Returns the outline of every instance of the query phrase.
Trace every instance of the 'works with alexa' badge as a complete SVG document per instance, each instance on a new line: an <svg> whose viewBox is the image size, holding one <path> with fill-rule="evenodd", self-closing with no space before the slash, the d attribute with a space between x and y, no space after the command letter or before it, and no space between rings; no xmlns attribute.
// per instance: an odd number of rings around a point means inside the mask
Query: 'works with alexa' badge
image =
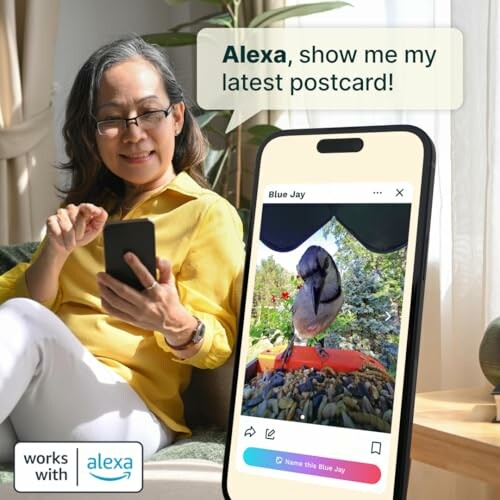
<svg viewBox="0 0 500 500"><path fill-rule="evenodd" d="M18 442L15 447L14 478L14 489L19 492L138 492L142 490L143 484L143 452L142 445L137 442Z"/></svg>

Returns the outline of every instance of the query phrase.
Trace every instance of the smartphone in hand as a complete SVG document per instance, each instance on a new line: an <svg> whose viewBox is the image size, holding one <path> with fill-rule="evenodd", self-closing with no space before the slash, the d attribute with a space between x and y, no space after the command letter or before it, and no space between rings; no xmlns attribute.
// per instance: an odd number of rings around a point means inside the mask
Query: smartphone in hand
<svg viewBox="0 0 500 500"><path fill-rule="evenodd" d="M223 475L224 497L239 500L258 498L376 500L402 499L406 496L414 398L434 170L434 146L424 131L408 125L358 128L284 131L274 135L260 148L250 227L233 385L231 412Z"/></svg>
<svg viewBox="0 0 500 500"><path fill-rule="evenodd" d="M156 278L156 266L155 233L153 222L148 219L132 219L109 222L104 228L104 243L105 265L106 272L117 279L138 290L144 290L143 286L139 281L135 274L123 258L124 254L129 251L134 253L150 272L152 276Z"/></svg>

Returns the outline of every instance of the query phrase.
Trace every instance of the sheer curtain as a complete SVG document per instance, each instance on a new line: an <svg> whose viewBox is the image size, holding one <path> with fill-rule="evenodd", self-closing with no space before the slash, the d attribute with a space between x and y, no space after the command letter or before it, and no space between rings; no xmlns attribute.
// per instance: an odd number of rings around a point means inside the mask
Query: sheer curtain
<svg viewBox="0 0 500 500"><path fill-rule="evenodd" d="M251 200L252 196L252 189L256 154L257 148L243 140L242 143L242 169L241 194L244 199ZM277 9L285 6L285 0L246 0L241 4L240 13L242 19L241 26L247 26L253 18L262 13L273 9ZM279 113L269 110L267 111L261 111L247 122L246 126L253 126L258 124L275 123L278 118Z"/></svg>
<svg viewBox="0 0 500 500"><path fill-rule="evenodd" d="M36 0L0 0L0 244L15 243L39 239L47 213L52 212L57 205L55 190L55 170L53 165L55 157L53 133L51 97L53 78L53 67L59 0L40 1Z"/></svg>
<svg viewBox="0 0 500 500"><path fill-rule="evenodd" d="M300 112L283 112L278 123L282 127L314 127L401 123L413 124L424 129L436 144L437 158L423 322L417 388L418 392L443 389L487 385L478 363L478 349L485 327L489 321L500 314L500 281L494 278L500 276L500 231L494 219L500 214L500 174L496 165L500 137L496 125L499 103L496 85L500 72L497 60L499 9L497 1L475 3L464 0L426 0L419 2L403 2L399 0L351 0L352 7L345 7L332 12L288 21L288 26L339 26L458 27L464 34L464 104L461 109L453 112L356 111ZM435 498L442 500L488 500L500 497L500 492L485 483L468 479L439 469L413 462L408 498L416 500ZM287 4L308 3L303 0L287 0Z"/></svg>

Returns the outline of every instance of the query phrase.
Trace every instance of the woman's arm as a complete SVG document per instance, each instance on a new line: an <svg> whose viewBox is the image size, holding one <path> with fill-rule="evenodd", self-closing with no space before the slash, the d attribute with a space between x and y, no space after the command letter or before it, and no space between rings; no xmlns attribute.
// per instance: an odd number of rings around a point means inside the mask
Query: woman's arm
<svg viewBox="0 0 500 500"><path fill-rule="evenodd" d="M43 303L51 300L57 294L60 273L69 253L65 252L64 253L55 251L51 245L45 240L42 249L29 268L25 272L26 285L30 296L33 300Z"/></svg>
<svg viewBox="0 0 500 500"><path fill-rule="evenodd" d="M191 240L189 251L177 277L177 288L181 302L187 311L201 320L205 325L205 337L191 356L173 350L180 362L202 368L214 368L223 364L231 354L237 332L244 261L244 251L242 223L235 209L224 199L218 198L209 205L200 219L196 230ZM158 344L164 349L170 350L161 337L155 332Z"/></svg>

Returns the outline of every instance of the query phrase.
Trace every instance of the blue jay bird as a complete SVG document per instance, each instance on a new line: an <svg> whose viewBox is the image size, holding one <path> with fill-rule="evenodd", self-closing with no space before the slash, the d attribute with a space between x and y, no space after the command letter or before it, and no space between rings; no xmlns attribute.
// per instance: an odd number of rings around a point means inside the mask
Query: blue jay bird
<svg viewBox="0 0 500 500"><path fill-rule="evenodd" d="M344 297L341 285L341 278L337 267L331 255L323 248L319 246L310 246L303 254L297 266L297 271L304 282L297 295L292 306L292 318L295 334L291 339L287 348L282 355L283 365L291 354L296 337L303 339L312 338L326 329L336 318L344 302ZM321 347L320 354L326 354Z"/></svg>

